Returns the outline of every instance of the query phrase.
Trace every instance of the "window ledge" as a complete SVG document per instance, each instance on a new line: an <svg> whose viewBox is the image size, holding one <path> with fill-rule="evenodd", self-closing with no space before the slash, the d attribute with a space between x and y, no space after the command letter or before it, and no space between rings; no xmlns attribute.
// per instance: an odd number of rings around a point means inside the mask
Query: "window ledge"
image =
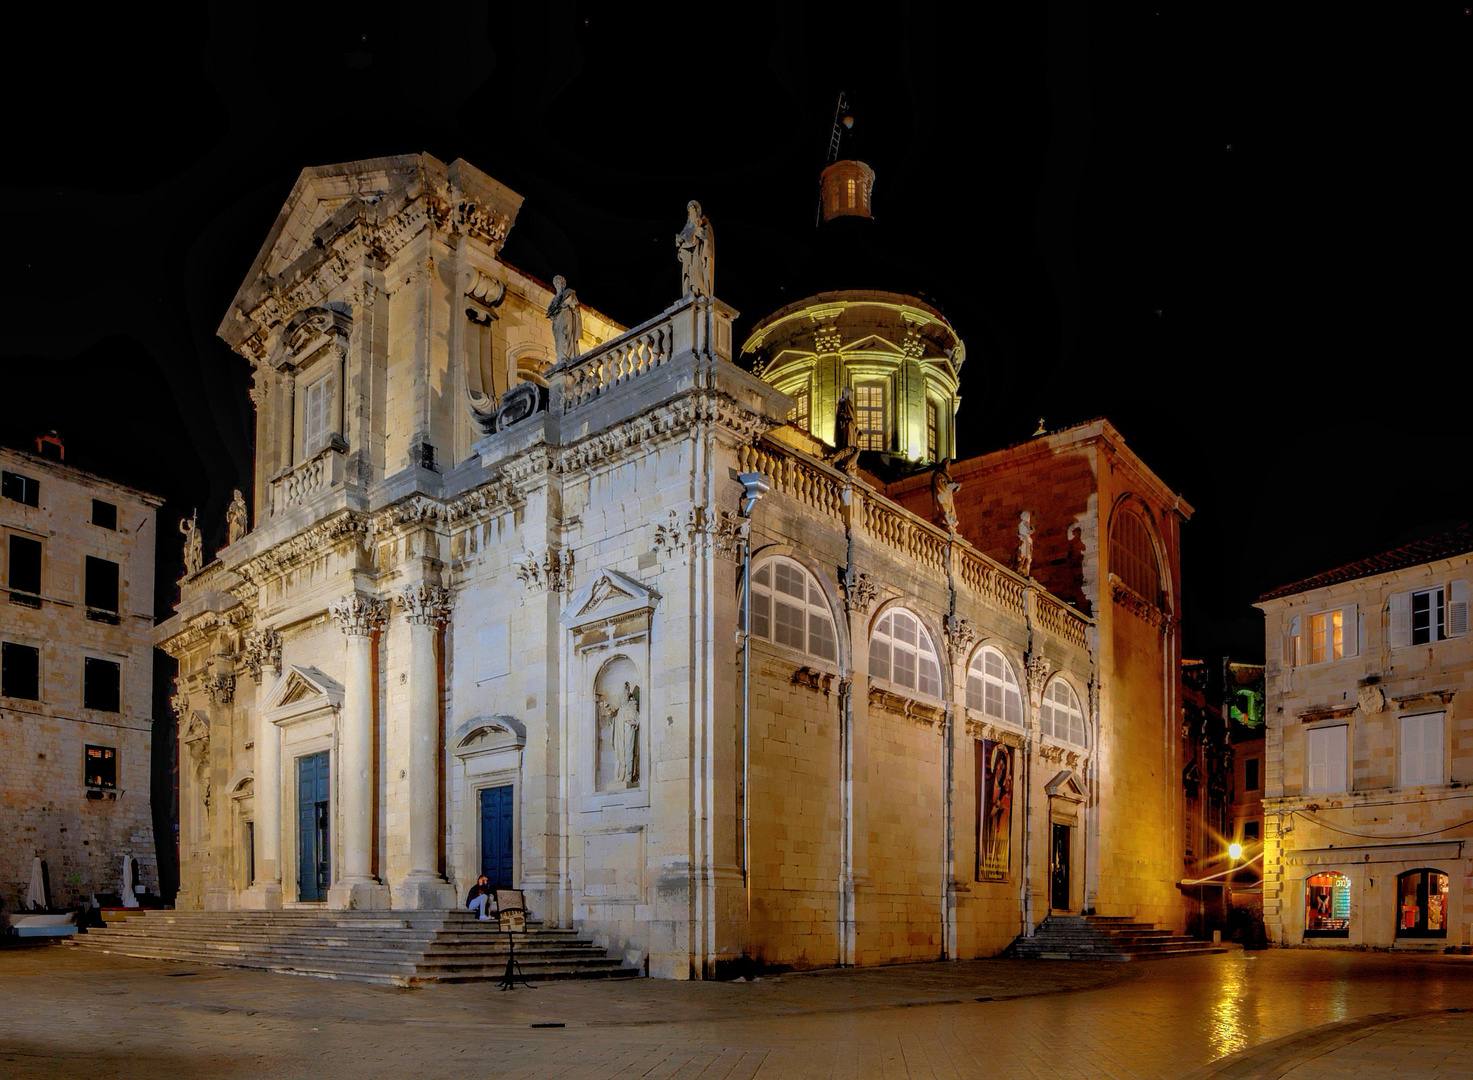
<svg viewBox="0 0 1473 1080"><path fill-rule="evenodd" d="M869 681L868 699L871 706L880 708L938 728L943 727L947 704L941 700L889 681L871 677Z"/></svg>

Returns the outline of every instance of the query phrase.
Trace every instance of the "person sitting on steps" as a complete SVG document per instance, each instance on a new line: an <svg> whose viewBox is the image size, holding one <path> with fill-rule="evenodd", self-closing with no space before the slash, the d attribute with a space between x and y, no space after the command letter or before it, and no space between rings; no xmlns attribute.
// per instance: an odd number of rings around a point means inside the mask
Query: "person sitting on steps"
<svg viewBox="0 0 1473 1080"><path fill-rule="evenodd" d="M494 898L494 892L490 889L488 876L482 873L468 894L466 906L470 910L477 913L479 921L491 921L495 918L494 913L488 914L487 907Z"/></svg>

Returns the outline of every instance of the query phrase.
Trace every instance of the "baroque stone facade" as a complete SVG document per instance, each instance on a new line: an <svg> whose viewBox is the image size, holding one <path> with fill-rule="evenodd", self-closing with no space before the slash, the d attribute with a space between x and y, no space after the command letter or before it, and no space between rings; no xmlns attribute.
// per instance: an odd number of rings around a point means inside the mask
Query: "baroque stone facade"
<svg viewBox="0 0 1473 1080"><path fill-rule="evenodd" d="M136 857L141 885L157 896L159 884L151 804L153 655L151 638L156 514L162 500L47 458L0 448L0 664L0 906L13 911L25 895L35 855L48 861L53 905L88 903L95 894L120 894L123 855Z"/></svg>
<svg viewBox="0 0 1473 1080"><path fill-rule="evenodd" d="M551 293L497 256L521 199L468 165L416 155L304 171L220 331L257 369L256 528L185 582L180 606L157 639L178 661L201 764L182 792L186 905L227 908L316 901L334 907L440 908L457 902L480 871L523 889L536 918L578 928L658 977L711 978L744 958L802 967L994 954L1048 912L1094 905L1101 859L1135 860L1110 903L1131 914L1134 888L1155 914L1172 873L1111 846L1124 832L1099 833L1101 792L1128 768L1102 706L1099 625L1042 580L1016 574L982 533L944 529L861 466L836 467L834 449L787 420L795 400L734 362L733 311L710 293L710 224L690 210L704 231L684 298L627 331L582 308L580 348L554 343L553 315L572 325ZM893 295L882 309L916 330L910 354L952 394L963 346L937 312ZM1168 595L1176 597L1175 524L1159 535ZM1134 720L1128 754L1164 734L1148 714ZM238 664L261 679L237 677L228 700L209 689ZM754 504L735 477L760 473L769 489ZM1156 507L1175 498L1138 466ZM280 647L274 667L261 660L263 634Z"/></svg>

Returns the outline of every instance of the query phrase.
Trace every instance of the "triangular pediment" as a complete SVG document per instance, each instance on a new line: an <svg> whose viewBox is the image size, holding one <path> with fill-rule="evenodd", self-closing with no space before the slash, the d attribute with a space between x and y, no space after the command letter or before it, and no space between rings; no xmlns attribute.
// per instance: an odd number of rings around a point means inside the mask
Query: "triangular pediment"
<svg viewBox="0 0 1473 1080"><path fill-rule="evenodd" d="M846 342L840 349L841 354L860 353L887 353L898 357L904 355L904 350L898 345L878 335L871 334L851 344Z"/></svg>
<svg viewBox="0 0 1473 1080"><path fill-rule="evenodd" d="M313 666L290 665L263 701L260 708L265 713L281 710L293 713L307 709L326 707L339 708L343 699L343 685Z"/></svg>
<svg viewBox="0 0 1473 1080"><path fill-rule="evenodd" d="M642 610L653 610L659 598L657 593L621 572L604 569L593 575L585 585L574 593L560 618L565 625L575 626Z"/></svg>
<svg viewBox="0 0 1473 1080"><path fill-rule="evenodd" d="M181 741L185 743L192 743L209 736L210 727L208 718L196 711L192 711L189 720L180 736Z"/></svg>
<svg viewBox="0 0 1473 1080"><path fill-rule="evenodd" d="M1061 798L1071 802L1084 802L1086 798L1085 792L1073 770L1065 768L1055 775L1046 786L1046 792L1051 797Z"/></svg>

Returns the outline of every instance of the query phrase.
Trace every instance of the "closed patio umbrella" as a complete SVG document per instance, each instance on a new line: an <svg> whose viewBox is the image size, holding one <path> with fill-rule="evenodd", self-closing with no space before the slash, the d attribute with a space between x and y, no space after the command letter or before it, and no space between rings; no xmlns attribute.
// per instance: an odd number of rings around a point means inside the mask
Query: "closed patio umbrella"
<svg viewBox="0 0 1473 1080"><path fill-rule="evenodd" d="M131 855L124 855L122 865L122 881L121 894L124 907L131 908L139 906L133 885L133 860Z"/></svg>
<svg viewBox="0 0 1473 1080"><path fill-rule="evenodd" d="M41 857L38 855L34 857L30 880L25 900L26 906L31 909L41 909L46 907L47 901Z"/></svg>

